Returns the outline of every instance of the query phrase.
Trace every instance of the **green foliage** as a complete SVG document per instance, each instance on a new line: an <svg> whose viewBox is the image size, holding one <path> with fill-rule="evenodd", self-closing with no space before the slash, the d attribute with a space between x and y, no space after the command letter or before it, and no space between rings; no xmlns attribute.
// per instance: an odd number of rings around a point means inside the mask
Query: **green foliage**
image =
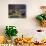
<svg viewBox="0 0 46 46"><path fill-rule="evenodd" d="M43 20L43 17L42 16L38 16L35 18L41 21Z"/></svg>
<svg viewBox="0 0 46 46"><path fill-rule="evenodd" d="M46 21L46 14L44 17Z"/></svg>
<svg viewBox="0 0 46 46"><path fill-rule="evenodd" d="M5 31L6 37L7 35L10 39L12 36L16 36L18 32L15 26L6 26L6 30L5 28L6 32Z"/></svg>
<svg viewBox="0 0 46 46"><path fill-rule="evenodd" d="M44 21L42 20L46 19L46 14L43 14L36 16L36 19L40 21Z"/></svg>

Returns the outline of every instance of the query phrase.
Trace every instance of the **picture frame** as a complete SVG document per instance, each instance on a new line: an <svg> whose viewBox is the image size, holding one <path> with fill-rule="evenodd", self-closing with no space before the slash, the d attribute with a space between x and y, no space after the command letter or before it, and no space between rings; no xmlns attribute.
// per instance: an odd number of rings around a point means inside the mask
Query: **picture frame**
<svg viewBox="0 0 46 46"><path fill-rule="evenodd" d="M26 18L26 4L9 4L8 7L8 17L11 18Z"/></svg>

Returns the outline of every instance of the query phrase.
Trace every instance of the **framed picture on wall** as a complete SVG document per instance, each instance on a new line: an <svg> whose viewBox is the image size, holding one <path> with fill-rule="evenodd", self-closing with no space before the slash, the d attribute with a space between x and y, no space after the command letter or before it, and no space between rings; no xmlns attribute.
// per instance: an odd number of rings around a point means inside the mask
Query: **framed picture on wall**
<svg viewBox="0 0 46 46"><path fill-rule="evenodd" d="M8 7L8 17L11 18L26 18L26 4L9 4Z"/></svg>

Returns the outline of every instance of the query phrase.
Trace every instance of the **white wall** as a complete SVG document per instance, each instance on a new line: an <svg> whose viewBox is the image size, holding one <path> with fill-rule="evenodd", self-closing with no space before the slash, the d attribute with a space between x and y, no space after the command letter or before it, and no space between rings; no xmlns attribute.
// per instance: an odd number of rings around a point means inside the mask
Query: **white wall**
<svg viewBox="0 0 46 46"><path fill-rule="evenodd" d="M46 29L39 26L38 23L36 22L35 17L37 14L40 14L42 12L40 11L40 6L42 6L42 5L46 5L46 0L0 0L0 32L1 34L4 32L4 29L6 25L15 25L17 28L19 32L18 34L20 36L22 33L24 36L31 36L31 34L36 33L36 29L43 29L46 30ZM24 19L21 19L21 18L18 19L17 18L12 18L10 19L10 18L8 18L8 4L26 4L27 5L27 12L26 13L27 13L27 18ZM2 33L1 32L2 32Z"/></svg>

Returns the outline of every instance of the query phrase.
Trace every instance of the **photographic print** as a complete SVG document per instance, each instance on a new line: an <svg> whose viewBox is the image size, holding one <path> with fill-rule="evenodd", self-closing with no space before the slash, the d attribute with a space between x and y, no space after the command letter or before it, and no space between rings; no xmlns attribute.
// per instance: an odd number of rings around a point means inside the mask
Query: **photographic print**
<svg viewBox="0 0 46 46"><path fill-rule="evenodd" d="M24 4L9 4L8 7L8 15L9 13L8 17L11 18L26 18L26 5Z"/></svg>

